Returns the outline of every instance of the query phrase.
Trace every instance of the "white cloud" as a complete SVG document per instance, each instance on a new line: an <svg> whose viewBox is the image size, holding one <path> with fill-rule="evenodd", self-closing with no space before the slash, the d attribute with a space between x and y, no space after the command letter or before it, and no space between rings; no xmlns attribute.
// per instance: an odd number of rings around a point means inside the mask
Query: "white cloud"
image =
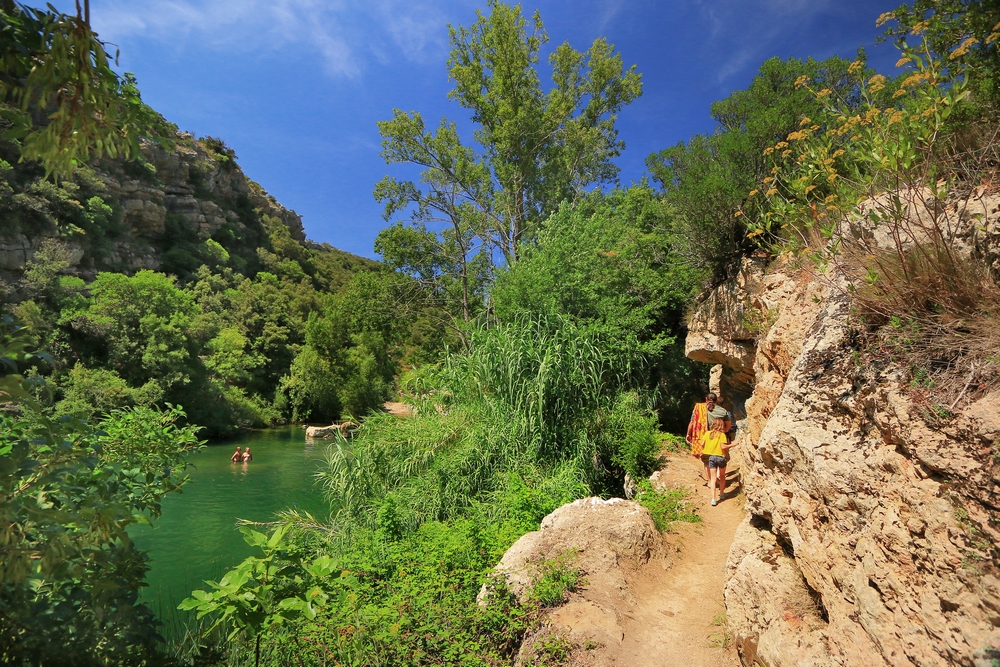
<svg viewBox="0 0 1000 667"><path fill-rule="evenodd" d="M704 20L709 27L706 49L715 53L719 61L713 68L717 84L721 83L743 71L748 64L761 61L769 56L773 43L788 32L799 30L810 22L815 15L828 11L833 5L832 0L698 0L697 4Z"/></svg>
<svg viewBox="0 0 1000 667"><path fill-rule="evenodd" d="M421 61L437 57L446 46L446 10L455 8L440 2L395 0L105 0L94 3L92 14L95 28L104 39L119 43L135 37L174 43L182 49L188 40L196 40L212 48L240 53L268 52L291 48L311 50L321 58L326 70L333 76L355 77L360 74L369 58L389 63L396 57ZM467 0L456 0L463 5L472 4Z"/></svg>

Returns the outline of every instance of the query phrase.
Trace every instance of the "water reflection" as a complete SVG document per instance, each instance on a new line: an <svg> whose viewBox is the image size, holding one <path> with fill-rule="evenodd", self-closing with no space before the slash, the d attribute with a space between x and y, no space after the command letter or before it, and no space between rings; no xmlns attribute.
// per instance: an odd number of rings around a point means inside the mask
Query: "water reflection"
<svg viewBox="0 0 1000 667"><path fill-rule="evenodd" d="M189 469L191 481L180 494L171 494L163 501L163 514L152 529L140 525L130 532L137 547L150 551L151 567L143 597L151 603L161 596L165 604L180 602L194 588L203 587L204 580L218 578L223 572L254 552L243 540L236 526L237 518L263 522L273 519L276 512L293 507L324 517L327 509L321 493L314 487L313 478L325 451L323 443L305 443L303 429L291 427L254 433L239 441L240 447L252 445L253 461L247 464L230 460L236 442L210 446L191 459L195 467Z"/></svg>

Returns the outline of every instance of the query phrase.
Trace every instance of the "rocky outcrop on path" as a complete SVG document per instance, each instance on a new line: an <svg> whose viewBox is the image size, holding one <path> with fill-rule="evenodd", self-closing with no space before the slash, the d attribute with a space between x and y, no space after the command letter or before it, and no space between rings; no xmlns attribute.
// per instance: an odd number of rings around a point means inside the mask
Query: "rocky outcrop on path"
<svg viewBox="0 0 1000 667"><path fill-rule="evenodd" d="M721 365L720 389L742 420L738 446L745 461L743 475L747 514L729 554L725 595L729 623L745 665L765 664L770 667L990 665L1000 640L1000 577L991 556L1000 534L1000 455L1000 394L986 395L945 426L930 426L916 413L899 367L872 368L860 362L848 291L835 275L820 276L783 266L766 269L747 261L739 277L715 291L691 318L686 351L691 358ZM985 224L979 233L986 236L996 225Z"/></svg>

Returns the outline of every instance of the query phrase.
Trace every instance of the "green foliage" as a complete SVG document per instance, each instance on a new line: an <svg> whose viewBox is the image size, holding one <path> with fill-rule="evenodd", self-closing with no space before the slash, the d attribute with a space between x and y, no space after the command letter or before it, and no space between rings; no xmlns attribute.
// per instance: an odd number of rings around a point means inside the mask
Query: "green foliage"
<svg viewBox="0 0 1000 667"><path fill-rule="evenodd" d="M666 201L673 206L677 216L674 240L676 250L691 266L704 272L715 281L725 279L738 269L741 257L754 249L754 243L747 239L746 221L758 215L757 208L747 207L747 193L767 177L772 166L764 151L785 140L788 134L800 129L801 119L811 117L823 108L823 103L795 83L803 78L819 89L827 89L853 109L857 95L857 79L847 74L851 63L836 56L824 61L773 58L765 61L749 87L712 105L712 116L720 124L713 135L697 135L687 142L651 155L646 161L654 177L662 185ZM859 51L859 60L863 62L864 54Z"/></svg>
<svg viewBox="0 0 1000 667"><path fill-rule="evenodd" d="M639 479L636 500L643 506L650 510L657 529L661 532L668 532L672 523L676 521L696 523L702 520L690 503L689 498L690 494L684 489L674 489L663 491L653 486L647 478Z"/></svg>
<svg viewBox="0 0 1000 667"><path fill-rule="evenodd" d="M879 17L877 26L885 26L884 38L892 39L900 49L907 48L910 42L923 41L938 60L949 61L962 69L969 77L970 90L974 91L974 102L995 108L1000 100L1000 55L996 49L997 28L1000 23L1000 8L990 1L978 0L967 1L957 0L915 0Z"/></svg>
<svg viewBox="0 0 1000 667"><path fill-rule="evenodd" d="M119 76L113 69L105 45L89 27L89 17L65 15L50 8L42 10L6 2L0 10L0 104L9 101L0 108L0 114L14 124L5 134L21 139L22 158L41 161L47 174L66 176L93 157L130 157L139 153L138 138L162 122L158 115L142 103L134 76L130 74ZM45 124L31 121L34 115L46 114Z"/></svg>
<svg viewBox="0 0 1000 667"><path fill-rule="evenodd" d="M447 66L455 87L449 96L472 112L476 141L485 148L481 154L461 142L455 125L444 119L436 130L428 130L420 113L395 110L393 118L379 123L383 158L390 164L414 164L424 169L420 186L388 176L375 185L375 198L385 203L385 220L412 206L412 224L391 226L380 234L376 248L388 263L428 285L450 315L468 322L481 302L483 282L491 273L494 250L499 250L508 265L516 263L522 244L531 243L541 223L565 200L575 200L588 185L612 182L618 173L613 161L623 147L614 125L618 111L642 94L640 76L633 68L624 70L620 56L601 38L584 54L563 43L551 55L553 86L545 93L537 71L539 50L548 40L537 12L529 22L519 7L491 0L488 15L480 13L471 27L450 28L451 54Z"/></svg>
<svg viewBox="0 0 1000 667"><path fill-rule="evenodd" d="M691 396L702 391L698 379L703 373L698 365L686 359L683 348L684 327L683 312L702 278L674 250L672 230L676 220L671 209L646 186L635 186L606 195L590 194L571 207L566 204L549 219L539 234L536 245L526 246L518 263L499 272L490 296L496 317L501 323L532 312L567 317L584 329L601 333L603 346L628 350L637 337L642 351L650 356L651 363L642 374L641 381L648 389L658 388L657 405L663 426L681 431L686 424Z"/></svg>
<svg viewBox="0 0 1000 667"><path fill-rule="evenodd" d="M543 607L551 607L560 605L566 601L567 594L575 591L586 584L581 571L573 566L576 553L570 552L551 559L544 560L535 564L535 570L536 580L531 590L531 597Z"/></svg>
<svg viewBox="0 0 1000 667"><path fill-rule="evenodd" d="M136 601L146 570L147 556L134 548L125 529L136 523L147 523L159 515L161 498L184 483L185 455L199 444L194 428L175 425L184 415L178 408L162 412L121 412L104 423L101 431L71 420L52 421L41 414L25 390L23 376L8 374L26 360L24 332L13 332L0 340L0 361L7 371L0 379L0 391L21 405L23 417L0 416L0 658L5 664L95 664L140 665L160 660L155 623L149 610Z"/></svg>

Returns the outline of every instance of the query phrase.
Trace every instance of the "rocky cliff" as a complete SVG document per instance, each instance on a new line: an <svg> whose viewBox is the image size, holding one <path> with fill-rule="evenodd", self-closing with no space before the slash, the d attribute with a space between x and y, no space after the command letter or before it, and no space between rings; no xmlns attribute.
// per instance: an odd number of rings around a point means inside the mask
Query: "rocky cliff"
<svg viewBox="0 0 1000 667"><path fill-rule="evenodd" d="M1000 582L996 562L1000 515L1000 393L985 391L957 397L946 419L929 419L916 403L909 370L903 362L874 362L866 349L844 276L831 269L823 273L782 263L766 266L748 260L737 278L715 290L692 315L686 353L693 359L715 364L719 387L741 421L738 445L742 455L747 514L729 554L725 595L729 623L745 665L791 666L990 665L1000 656ZM997 227L997 201L984 202L973 235L988 246L971 251L967 260L995 262L988 232Z"/></svg>
<svg viewBox="0 0 1000 667"><path fill-rule="evenodd" d="M234 257L237 271L255 262L259 247L265 246L277 226L285 229L279 235L316 250L339 251L307 242L300 216L283 206L242 172L232 151L216 139L195 140L189 133L177 132L175 145L169 148L143 141L141 159L128 162L105 160L81 168L72 179L55 184L43 179L39 166L17 163L16 149L9 147L0 158L0 276L14 290L7 297L18 300L16 285L32 258L48 240L58 239L67 251L68 272L89 279L102 269L130 273L146 268L180 274L196 268L213 254L208 240L213 240Z"/></svg>

